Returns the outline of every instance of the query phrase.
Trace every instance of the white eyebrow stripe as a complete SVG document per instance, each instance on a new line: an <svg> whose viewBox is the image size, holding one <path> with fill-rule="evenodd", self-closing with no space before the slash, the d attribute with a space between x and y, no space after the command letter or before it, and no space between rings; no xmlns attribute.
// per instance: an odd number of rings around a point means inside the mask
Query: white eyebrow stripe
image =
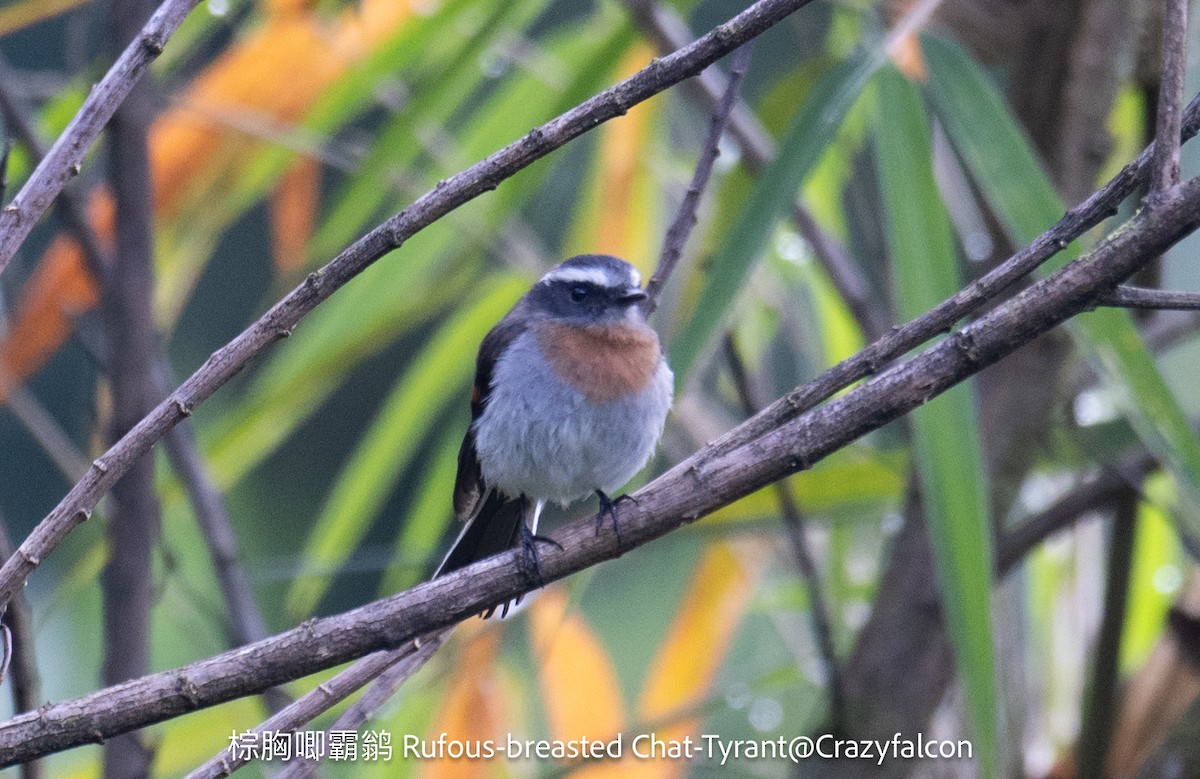
<svg viewBox="0 0 1200 779"><path fill-rule="evenodd" d="M610 279L604 269L596 267L577 266L575 267L556 268L545 275L541 281L545 283L564 282L592 283L600 287L611 287Z"/></svg>
<svg viewBox="0 0 1200 779"><path fill-rule="evenodd" d="M631 266L629 270L630 270L631 282L632 286L640 287L642 283L642 277L639 271Z"/></svg>

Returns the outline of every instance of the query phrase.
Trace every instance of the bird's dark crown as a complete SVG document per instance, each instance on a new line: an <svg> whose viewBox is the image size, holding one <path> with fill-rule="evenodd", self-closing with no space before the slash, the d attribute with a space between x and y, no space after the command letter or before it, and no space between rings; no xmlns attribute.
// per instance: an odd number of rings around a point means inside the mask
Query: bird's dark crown
<svg viewBox="0 0 1200 779"><path fill-rule="evenodd" d="M528 304L532 311L574 324L589 325L611 325L626 321L632 316L640 316L639 303L645 299L645 294L640 288L641 277L637 270L627 262L607 255L581 255L566 260L545 275L528 295Z"/></svg>

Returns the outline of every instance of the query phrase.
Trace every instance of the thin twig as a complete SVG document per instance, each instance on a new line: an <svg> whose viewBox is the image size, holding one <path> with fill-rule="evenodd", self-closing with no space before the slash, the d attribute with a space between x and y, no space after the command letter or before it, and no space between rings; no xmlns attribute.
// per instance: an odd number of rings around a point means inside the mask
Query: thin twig
<svg viewBox="0 0 1200 779"><path fill-rule="evenodd" d="M853 441L889 423L1090 307L1093 299L1137 270L1200 225L1200 179L1177 186L1153 211L1142 210L1085 257L1049 275L916 356L822 406L752 438L748 445L724 453L707 447L640 490L618 509L621 534L597 533L591 516L572 522L553 535L557 544L544 546L538 559L542 581L532 582L520 562L520 549L501 554L398 594L335 616L310 620L277 636L176 669L146 676L67 702L49 705L0 724L0 763L10 764L138 728L265 689L391 647L397 647L600 562L617 557L782 478L806 468ZM762 414L738 427L731 437L738 438L760 423Z"/></svg>
<svg viewBox="0 0 1200 779"><path fill-rule="evenodd" d="M1127 489L1115 502L1107 568L1103 616L1095 647L1091 682L1077 749L1079 764L1076 776L1080 779L1103 779L1116 713L1120 651L1133 561L1138 501L1137 491Z"/></svg>
<svg viewBox="0 0 1200 779"><path fill-rule="evenodd" d="M198 0L165 0L162 4L113 64L99 83L95 85L70 123L12 201L0 211L0 274L5 269L33 228L68 181L80 172L87 151L122 103Z"/></svg>
<svg viewBox="0 0 1200 779"><path fill-rule="evenodd" d="M690 185L666 234L656 269L646 288L647 298L642 307L648 316L657 309L659 295L675 268L697 219L696 214L701 196L707 185L715 161L719 154L719 145L738 95L752 56L753 44L749 42L735 53L730 76L722 96L711 118L708 134L701 151Z"/></svg>
<svg viewBox="0 0 1200 779"><path fill-rule="evenodd" d="M102 291L100 305L108 346L106 366L113 399L109 441L118 441L157 403L152 363L157 337L151 306L153 298L153 209L148 134L154 111L147 83L134 83L114 114L108 128L109 176L115 200L116 248L111 280ZM125 474L114 486L107 525L108 555L100 580L103 603L103 648L102 679L108 685L145 675L149 671L151 614L155 600L153 577L154 552L161 530L161 510L156 489L154 459L149 453L131 462ZM137 733L128 733L104 742L103 775L117 779L135 779L148 775L154 751ZM137 37L150 6L146 0L115 0L110 10L113 48L119 51Z"/></svg>
<svg viewBox="0 0 1200 779"><path fill-rule="evenodd" d="M68 482L77 479L86 472L89 462L54 417L36 397L25 389L15 378L8 376L0 367L0 386L3 390L5 404L54 465Z"/></svg>
<svg viewBox="0 0 1200 779"><path fill-rule="evenodd" d="M841 666L837 656L831 620L819 569L807 542L807 522L787 481L779 481L773 485L785 531L797 565L808 587L812 628L825 669L830 701L829 725L833 732L845 732L846 698ZM724 341L726 357L743 409L751 417L760 410L761 405L752 386L746 366L732 334L727 332Z"/></svg>
<svg viewBox="0 0 1200 779"><path fill-rule="evenodd" d="M1149 196L1151 200L1178 183L1180 174L1180 131L1186 61L1186 44L1188 0L1163 0L1162 57L1163 64L1156 124L1156 148Z"/></svg>
<svg viewBox="0 0 1200 779"><path fill-rule="evenodd" d="M331 725L328 732L356 730L370 719L398 692L400 687L420 669L445 641L451 631L447 630L420 639L420 645L414 653L395 661L380 673L371 684ZM320 762L295 760L279 772L273 779L301 779L312 775Z"/></svg>
<svg viewBox="0 0 1200 779"><path fill-rule="evenodd" d="M311 721L367 684L386 675L402 676L400 683L420 669L440 646L450 631L445 630L409 643L395 650L377 652L361 659L329 680L322 683L247 733L292 732ZM246 753L239 755L232 750L224 750L187 775L186 779L214 779L231 774L251 761ZM293 777L307 775L315 765L296 759L274 778L279 779L286 774Z"/></svg>
<svg viewBox="0 0 1200 779"><path fill-rule="evenodd" d="M1111 293L1100 298L1096 303L1101 306L1143 309L1168 310L1200 310L1200 293L1162 290L1126 285L1117 286Z"/></svg>
<svg viewBox="0 0 1200 779"><path fill-rule="evenodd" d="M891 323L885 309L872 299L870 285L845 246L820 227L813 216L801 202L797 201L792 208L792 217L798 231L812 247L814 255L869 340L875 341L886 332ZM653 0L626 0L625 4L644 35L663 53L673 51L692 39L693 35L685 21L671 7ZM729 122L729 133L742 149L741 161L751 173L757 173L775 157L775 144L744 100L738 100L733 107ZM685 92L711 112L715 111L727 86L725 77L716 69L709 69L681 85Z"/></svg>
<svg viewBox="0 0 1200 779"><path fill-rule="evenodd" d="M29 605L23 596L17 596L2 619L5 626L11 633L11 653L9 669L12 675L4 680L11 691L13 711L18 713L35 709L41 702L34 639L33 621ZM4 517L0 515L0 556L9 556L14 549ZM41 760L32 760L21 765L21 779L41 779L43 774Z"/></svg>
<svg viewBox="0 0 1200 779"><path fill-rule="evenodd" d="M31 106L19 96L13 87L18 82L18 78L5 58L0 55L0 110L6 127L27 150L33 159L35 165L40 165L48 153L48 149L36 129L32 117L33 112ZM74 185L70 184L64 186L56 201L59 215L82 247L86 265L102 289L107 275L107 270L112 264L107 252L90 226L84 206Z"/></svg>
<svg viewBox="0 0 1200 779"><path fill-rule="evenodd" d="M682 50L656 60L637 73L575 107L435 187L418 200L365 235L297 287L213 356L125 436L94 462L85 475L35 529L0 570L0 607L7 603L32 572L66 535L86 520L97 501L117 481L135 459L148 451L163 435L264 350L288 334L305 315L382 256L400 247L413 235L465 203L497 187L503 181L564 144L693 74L750 40L811 0L761 0Z"/></svg>
<svg viewBox="0 0 1200 779"><path fill-rule="evenodd" d="M1157 466L1157 460L1147 453L1143 452L1125 458L1113 468L1107 468L1095 477L1077 486L1050 506L1030 517L1014 529L1002 532L998 539L996 559L997 578L1004 578L1036 546L1050 536L1075 522L1080 516L1112 505L1121 495L1131 491L1139 491L1144 480Z"/></svg>
<svg viewBox="0 0 1200 779"><path fill-rule="evenodd" d="M208 475L191 425L184 420L166 435L166 449L171 465L185 488L209 550L224 598L229 607L230 638L235 646L254 642L268 636L268 631L248 577L240 564L236 535L229 520L222 496ZM61 194L56 205L68 229L81 246L88 268L103 286L112 262L87 217L85 208L69 185ZM12 90L13 76L7 63L0 56L0 109L8 126L38 163L47 152L31 120L32 109ZM43 446L71 481L78 480L89 464L61 432L59 438L47 437ZM166 397L174 385L167 356L158 340L152 357L157 399ZM10 406L32 415L39 409L22 403L24 398L19 385L9 381ZM268 691L267 702L273 711L286 706L290 699L281 691ZM30 429L50 435L57 428L40 425ZM29 416L27 426L41 418Z"/></svg>
<svg viewBox="0 0 1200 779"><path fill-rule="evenodd" d="M920 0L914 4L910 5L905 13L889 30L884 42L884 50L888 57L893 59L898 55L905 40L926 25L941 4L944 0Z"/></svg>
<svg viewBox="0 0 1200 779"><path fill-rule="evenodd" d="M1147 180L1155 145L1151 143L1134 162L1127 165L1102 188L1070 210L1053 226L1007 260L935 307L907 323L891 328L884 336L806 384L773 403L746 426L742 426L709 444L707 450L713 454L726 452L737 448L809 410L855 382L877 373L894 360L933 337L948 331L957 323L1015 284L1097 224L1116 213L1120 203ZM1200 128L1200 96L1192 100L1185 112L1182 137L1189 140Z"/></svg>

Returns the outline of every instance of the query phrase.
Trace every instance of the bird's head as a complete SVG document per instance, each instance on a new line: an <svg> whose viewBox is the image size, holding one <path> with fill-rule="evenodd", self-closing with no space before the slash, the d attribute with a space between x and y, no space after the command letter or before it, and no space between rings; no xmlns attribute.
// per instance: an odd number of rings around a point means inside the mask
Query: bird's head
<svg viewBox="0 0 1200 779"><path fill-rule="evenodd" d="M641 286L641 274L630 264L617 258L605 255L581 255L566 260L544 275L529 293L528 302L531 311L551 319L578 326L609 326L623 324L643 323L646 319L640 304L648 298Z"/></svg>

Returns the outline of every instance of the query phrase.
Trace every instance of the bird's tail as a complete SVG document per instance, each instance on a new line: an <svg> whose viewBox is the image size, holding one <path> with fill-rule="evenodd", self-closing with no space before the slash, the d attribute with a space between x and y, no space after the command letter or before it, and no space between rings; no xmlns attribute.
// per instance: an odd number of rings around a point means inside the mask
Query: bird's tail
<svg viewBox="0 0 1200 779"><path fill-rule="evenodd" d="M518 544L525 509L529 508L527 500L524 496L513 500L493 489L476 515L468 521L442 562L433 575L434 578L459 569L478 561L513 548Z"/></svg>

